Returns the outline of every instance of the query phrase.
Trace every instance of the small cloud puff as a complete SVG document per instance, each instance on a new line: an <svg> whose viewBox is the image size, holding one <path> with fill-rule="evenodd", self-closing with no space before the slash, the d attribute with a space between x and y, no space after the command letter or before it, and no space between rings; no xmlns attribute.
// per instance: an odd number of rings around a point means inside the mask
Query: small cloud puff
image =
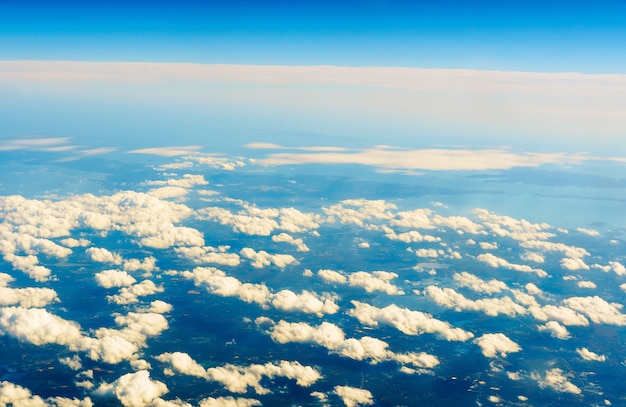
<svg viewBox="0 0 626 407"><path fill-rule="evenodd" d="M505 335L501 333L495 333L493 334L485 334L480 337L475 339L474 342L480 347L482 352L485 357L494 358L499 356L501 357L505 357L510 353L518 352L523 349L516 343L511 340Z"/></svg>

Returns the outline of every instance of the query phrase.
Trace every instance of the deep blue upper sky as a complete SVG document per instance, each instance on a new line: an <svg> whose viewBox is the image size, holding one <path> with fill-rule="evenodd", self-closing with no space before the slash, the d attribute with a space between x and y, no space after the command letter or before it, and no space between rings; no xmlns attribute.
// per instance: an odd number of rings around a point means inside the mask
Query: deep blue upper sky
<svg viewBox="0 0 626 407"><path fill-rule="evenodd" d="M622 73L626 71L626 2L621 0L577 1L425 1L365 0L297 2L289 1L254 2L243 0L197 2L149 1L81 1L5 1L0 2L0 54L2 59L42 59L108 61L163 61L219 63L311 65L315 64L432 67L538 71L573 71L591 73Z"/></svg>

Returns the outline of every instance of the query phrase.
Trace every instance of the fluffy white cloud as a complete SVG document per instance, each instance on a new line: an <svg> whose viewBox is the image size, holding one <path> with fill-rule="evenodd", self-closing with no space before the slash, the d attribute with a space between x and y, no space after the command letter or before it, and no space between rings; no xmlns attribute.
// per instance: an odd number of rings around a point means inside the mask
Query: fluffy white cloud
<svg viewBox="0 0 626 407"><path fill-rule="evenodd" d="M104 263L110 263L118 265L122 265L122 259L120 255L115 253L111 252L105 248L97 248L91 247L93 248L88 248L85 252L89 257L92 261Z"/></svg>
<svg viewBox="0 0 626 407"><path fill-rule="evenodd" d="M246 393L250 387L258 394L266 394L270 391L261 385L261 380L265 377L271 380L275 377L285 377L296 381L299 386L308 387L323 377L317 370L309 366L304 366L298 362L282 361L278 363L254 364L247 366L238 366L231 364L204 369L201 365L184 352L163 353L155 358L161 362L168 364L168 371L171 375L176 373L194 376L221 383L228 390L235 393Z"/></svg>
<svg viewBox="0 0 626 407"><path fill-rule="evenodd" d="M580 258L563 258L561 261L561 267L567 270L576 270L583 269L588 270L589 266Z"/></svg>
<svg viewBox="0 0 626 407"><path fill-rule="evenodd" d="M99 286L109 289L115 287L123 287L131 285L135 283L136 279L126 272L118 270L105 270L95 274L95 278Z"/></svg>
<svg viewBox="0 0 626 407"><path fill-rule="evenodd" d="M554 369L547 370L544 377L542 377L538 374L535 373L530 376L534 379L538 381L539 386L543 388L549 388L556 391L570 393L575 394L579 394L582 392L580 388L570 382L569 381L567 376L563 374L562 370L558 368L552 368Z"/></svg>
<svg viewBox="0 0 626 407"><path fill-rule="evenodd" d="M291 323L281 320L270 328L269 332L272 339L278 343L287 343L291 342L302 343L313 343L321 346L338 355L356 360L369 360L371 364L388 360L397 362L401 364L408 364L420 368L432 368L438 365L439 361L435 356L424 353L411 352L402 354L389 351L387 342L368 336L359 339L353 338L346 338L342 329L336 325L328 322L324 322L316 327L303 322ZM265 321L258 321L259 325Z"/></svg>
<svg viewBox="0 0 626 407"><path fill-rule="evenodd" d="M47 288L25 287L27 288L11 288L6 286L6 284L14 279L9 275L4 273L0 273L0 306L6 306L17 305L24 308L37 307L44 307L51 303L59 301L57 293L53 289Z"/></svg>
<svg viewBox="0 0 626 407"><path fill-rule="evenodd" d="M277 242L284 242L296 246L297 250L301 252L307 252L310 250L306 244L305 245L301 238L294 238L290 235L286 233L280 233L282 234L272 236L272 241Z"/></svg>
<svg viewBox="0 0 626 407"><path fill-rule="evenodd" d="M449 323L436 319L429 315L423 312L410 310L405 308L401 308L394 304L381 308L357 301L351 301L355 308L348 311L348 314L356 318L363 324L371 326L376 326L380 323L392 326L404 333L408 335L419 335L425 333L435 333L442 338L451 341L465 341L470 339L475 335L460 328L452 327Z"/></svg>
<svg viewBox="0 0 626 407"><path fill-rule="evenodd" d="M236 214L226 209L218 207L211 207L202 209L198 211L198 215L205 219L217 221L223 225L227 225L232 226L234 232L251 235L268 236L277 229L292 233L298 233L317 229L321 220L321 216L310 213L304 213L294 208L274 208L262 209L244 202L240 201L236 202L244 208Z"/></svg>
<svg viewBox="0 0 626 407"><path fill-rule="evenodd" d="M279 268L283 268L292 263L297 263L296 259L292 256L287 254L271 254L263 250L256 252L253 248L246 247L241 250L240 253L243 257L250 260L253 267L257 268L261 268L272 265L272 264Z"/></svg>
<svg viewBox="0 0 626 407"><path fill-rule="evenodd" d="M402 290L390 283L390 281L398 276L396 273L383 271L377 271L369 273L368 272L359 271L350 274L348 278L349 285L364 288L366 292L370 293L376 291L380 291L390 295L401 295L405 293Z"/></svg>
<svg viewBox="0 0 626 407"><path fill-rule="evenodd" d="M27 407L49 407L53 406L60 407L92 407L93 403L89 397L82 399L59 397L50 397L44 400L40 396L32 394L30 390L26 388L7 381L2 381L0 384L0 406Z"/></svg>
<svg viewBox="0 0 626 407"><path fill-rule="evenodd" d="M489 293L487 294L497 293L507 289L507 285L503 282L498 280L493 279L487 282L481 279L474 275L467 272L463 272L459 273L455 273L453 277L456 282L462 287L467 287L477 292L482 293Z"/></svg>
<svg viewBox="0 0 626 407"><path fill-rule="evenodd" d="M526 313L526 309L507 296L499 298L483 298L476 300L470 300L461 294L450 288L440 288L436 286L429 286L424 289L424 294L429 297L439 305L454 309L458 311L467 310L484 312L486 315L494 316L501 314L512 316Z"/></svg>
<svg viewBox="0 0 626 407"><path fill-rule="evenodd" d="M189 190L185 188L176 186L166 186L152 189L147 192L148 195L163 199L174 198L181 198L185 196L189 193Z"/></svg>
<svg viewBox="0 0 626 407"><path fill-rule="evenodd" d="M234 277L228 276L222 271L216 268L196 267L193 272L183 272L182 274L185 278L192 279L197 286L206 286L210 292L217 295L237 297L246 302L250 303L254 302L262 306L272 306L281 310L316 314L320 316L326 314L335 314L339 307L335 302L337 298L329 294L318 294L305 290L298 294L290 290L282 290L274 294L263 284L243 283Z"/></svg>
<svg viewBox="0 0 626 407"><path fill-rule="evenodd" d="M492 267L496 268L500 267L522 272L532 272L536 273L540 277L546 277L547 273L543 270L539 269L535 269L527 265L513 264L504 259L498 257L490 253L485 253L477 256L477 260L478 260Z"/></svg>
<svg viewBox="0 0 626 407"><path fill-rule="evenodd" d="M255 399L245 398L235 398L231 396L225 397L216 397L218 398L209 397L201 400L198 407L247 407L260 406L263 404L261 402Z"/></svg>
<svg viewBox="0 0 626 407"><path fill-rule="evenodd" d="M216 264L234 267L240 265L240 256L235 253L228 253L227 250L231 247L223 246L216 248L209 246L195 246L193 247L180 247L174 248L174 251L180 255L185 257L197 264Z"/></svg>
<svg viewBox="0 0 626 407"><path fill-rule="evenodd" d="M550 321L545 324L538 326L538 331L544 331L549 332L551 336L560 339L569 339L570 335L567 329L562 325L555 321Z"/></svg>
<svg viewBox="0 0 626 407"><path fill-rule="evenodd" d="M620 312L624 305L617 303L609 303L605 300L597 296L592 297L574 297L566 298L563 302L566 306L587 316L592 321L596 323L600 323L623 326L626 326L626 315Z"/></svg>
<svg viewBox="0 0 626 407"><path fill-rule="evenodd" d="M576 351L584 360L589 361L598 361L602 362L606 360L606 356L605 355L601 355L591 351L584 347L582 348L577 348Z"/></svg>
<svg viewBox="0 0 626 407"><path fill-rule="evenodd" d="M333 392L341 398L346 407L355 407L359 405L373 405L374 403L373 396L369 390L347 386L335 386Z"/></svg>
<svg viewBox="0 0 626 407"><path fill-rule="evenodd" d="M289 290L282 290L272 296L271 304L278 309L288 311L296 311L313 314L320 316L327 314L334 314L338 311L339 307L336 303L336 296L325 293L320 295L315 293L304 290L299 294Z"/></svg>
<svg viewBox="0 0 626 407"><path fill-rule="evenodd" d="M596 284L590 281L579 281L577 284L578 287L582 288L586 288L593 289L597 288Z"/></svg>
<svg viewBox="0 0 626 407"><path fill-rule="evenodd" d="M437 250L431 248L429 249L422 248L420 249L415 250L415 254L419 257L428 257L435 258L439 256L439 254Z"/></svg>
<svg viewBox="0 0 626 407"><path fill-rule="evenodd" d="M546 258L542 255L538 253L534 252L524 252L524 253L520 255L520 259L526 261L531 261L537 263L544 263Z"/></svg>
<svg viewBox="0 0 626 407"><path fill-rule="evenodd" d="M118 294L107 296L107 300L110 302L122 305L135 303L139 302L138 297L153 295L164 291L163 286L157 286L152 280L142 280L140 283L121 288Z"/></svg>
<svg viewBox="0 0 626 407"><path fill-rule="evenodd" d="M477 338L472 342L476 343L480 347L482 352L485 357L493 358L498 356L505 357L510 353L517 352L521 350L520 346L505 335L501 333L495 333L493 334L485 334Z"/></svg>
<svg viewBox="0 0 626 407"><path fill-rule="evenodd" d="M395 204L387 202L383 200L349 199L340 202L340 203L323 209L325 213L329 216L329 221L334 222L337 218L341 223L348 224L353 224L362 227L366 226L366 222L377 220L386 220L390 219L394 216L389 210L398 208Z"/></svg>
<svg viewBox="0 0 626 407"><path fill-rule="evenodd" d="M332 270L326 269L320 269L317 273L318 276L327 282L334 283L344 284L347 283L347 278L342 274L338 272Z"/></svg>
<svg viewBox="0 0 626 407"><path fill-rule="evenodd" d="M168 392L167 386L163 383L159 381L151 380L148 370L141 370L137 372L125 374L111 383L103 383L95 390L94 395L102 397L115 397L126 407L140 407L147 406L162 395Z"/></svg>

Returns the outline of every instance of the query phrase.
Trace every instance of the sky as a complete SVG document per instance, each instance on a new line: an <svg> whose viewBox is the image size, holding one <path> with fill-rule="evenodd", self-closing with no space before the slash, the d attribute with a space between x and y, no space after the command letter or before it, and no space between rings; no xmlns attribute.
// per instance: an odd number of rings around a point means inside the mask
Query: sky
<svg viewBox="0 0 626 407"><path fill-rule="evenodd" d="M482 1L399 1L389 0L292 2L286 1L255 2L237 0L203 2L139 1L135 2L3 1L0 7L0 52L4 59L46 59L116 61L139 61L299 65L395 66L537 71L571 71L589 73L624 73L626 49L626 3L620 0L582 1L536 1L514 2Z"/></svg>
<svg viewBox="0 0 626 407"><path fill-rule="evenodd" d="M0 137L6 139L36 136L70 137L98 145L130 143L132 148L151 147L140 143L150 138L155 146L165 146L174 136L183 143L200 144L227 150L224 136L237 147L252 142L269 142L292 145L311 142L363 148L383 143L407 148L463 145L477 148L503 146L545 152L615 153L624 124L626 73L626 3L622 1L491 2L370 0L366 1L266 2L232 1L191 2L5 1L0 4L0 118L4 124ZM139 65L134 75L115 61L173 65ZM196 75L197 71L219 65L229 75L217 73ZM60 66L56 61L97 62L102 65ZM284 76L283 67L307 67L312 70ZM327 66L373 70L337 72L327 70ZM28 66L11 65L11 61L37 61ZM408 76L402 69L415 69Z"/></svg>

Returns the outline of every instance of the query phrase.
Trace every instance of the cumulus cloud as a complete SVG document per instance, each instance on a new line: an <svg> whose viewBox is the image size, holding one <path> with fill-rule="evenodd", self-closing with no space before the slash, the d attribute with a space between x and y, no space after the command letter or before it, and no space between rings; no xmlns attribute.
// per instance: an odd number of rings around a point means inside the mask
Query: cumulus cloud
<svg viewBox="0 0 626 407"><path fill-rule="evenodd" d="M110 263L118 265L121 265L123 260L119 254L113 253L105 248L97 248L91 247L93 248L88 248L85 252L89 257L92 261L104 263Z"/></svg>
<svg viewBox="0 0 626 407"><path fill-rule="evenodd" d="M273 265L279 268L283 268L292 263L297 263L297 260L293 256L286 254L271 254L263 250L258 251L258 252L251 248L247 247L240 251L241 256L251 261L251 265L256 268L261 268Z"/></svg>
<svg viewBox="0 0 626 407"><path fill-rule="evenodd" d="M26 308L35 307L44 307L51 303L59 301L58 296L55 290L48 288L37 288L33 287L19 288L11 288L6 286L7 282L14 281L12 277L4 273L0 273L0 306L8 306L15 305Z"/></svg>
<svg viewBox="0 0 626 407"><path fill-rule="evenodd" d="M313 314L320 316L327 314L334 314L338 311L339 307L335 302L337 297L327 293L322 294L318 294L304 290L299 295L289 290L282 290L272 296L271 304L278 309L288 311L296 311Z"/></svg>
<svg viewBox="0 0 626 407"><path fill-rule="evenodd" d="M92 407L93 403L89 397L82 399L59 397L50 397L44 400L39 395L33 395L29 389L7 381L0 381L0 405L4 406L25 407L47 407L51 406L62 407Z"/></svg>
<svg viewBox="0 0 626 407"><path fill-rule="evenodd" d="M482 352L485 357L494 358L499 356L505 358L508 354L521 351L521 347L510 339L505 335L501 333L495 333L493 334L485 334L477 338L472 342L476 343L480 347Z"/></svg>
<svg viewBox="0 0 626 407"><path fill-rule="evenodd" d="M124 271L116 270L105 270L95 274L95 278L99 286L109 289L115 287L125 287L133 284L137 281L131 275Z"/></svg>
<svg viewBox="0 0 626 407"><path fill-rule="evenodd" d="M398 207L395 204L380 200L354 199L342 200L339 204L332 205L323 209L325 213L329 216L329 221L333 222L338 219L342 224L353 224L360 227L366 226L366 223L378 220L390 220L394 215L389 211Z"/></svg>
<svg viewBox="0 0 626 407"><path fill-rule="evenodd" d="M590 281L580 281L576 284L580 288L586 288L593 289L597 288L596 284Z"/></svg>
<svg viewBox="0 0 626 407"><path fill-rule="evenodd" d="M355 308L348 311L348 314L356 318L363 324L370 326L378 326L379 323L389 325L408 335L419 335L425 333L434 333L443 339L450 341L465 341L470 339L475 335L460 328L452 327L449 323L436 319L429 315L423 312L410 310L405 308L401 308L394 304L381 308L357 301L351 301Z"/></svg>
<svg viewBox="0 0 626 407"><path fill-rule="evenodd" d="M620 312L624 305L617 303L609 303L605 300L597 296L592 297L572 297L564 299L563 302L566 306L587 316L592 321L595 323L600 323L623 326L626 326L626 315Z"/></svg>
<svg viewBox="0 0 626 407"><path fill-rule="evenodd" d="M125 374L111 383L103 383L95 390L94 395L101 397L115 397L126 407L141 407L146 406L162 395L167 393L168 389L166 385L160 381L152 380L147 370L141 370L137 372Z"/></svg>
<svg viewBox="0 0 626 407"><path fill-rule="evenodd" d="M336 271L331 270L327 269L320 269L317 273L317 275L325 281L331 283L336 283L343 284L347 283L347 278L342 274Z"/></svg>
<svg viewBox="0 0 626 407"><path fill-rule="evenodd" d="M439 305L459 311L467 310L484 312L486 315L494 316L501 314L512 316L526 313L526 309L507 296L499 298L483 298L476 300L470 300L461 294L450 288L440 288L436 286L429 286L424 289L424 294L429 297Z"/></svg>
<svg viewBox="0 0 626 407"><path fill-rule="evenodd" d="M222 271L216 268L196 267L193 272L183 272L184 278L193 279L197 286L206 286L210 292L217 295L237 297L246 302L250 303L254 302L262 306L271 306L284 311L311 313L321 316L325 314L335 314L339 308L335 301L336 297L326 293L319 294L304 290L299 294L289 290L282 290L274 294L263 284L243 283L234 277L228 276Z"/></svg>
<svg viewBox="0 0 626 407"><path fill-rule="evenodd" d="M562 370L558 368L554 368L546 371L543 377L536 373L532 374L531 377L536 380L541 388L548 388L560 392L576 394L580 394L582 392L580 388L570 382L567 376L563 374Z"/></svg>
<svg viewBox="0 0 626 407"><path fill-rule="evenodd" d="M270 328L269 332L272 339L278 343L312 343L321 346L338 355L356 360L369 360L371 364L388 360L397 362L401 364L408 364L418 368L433 368L439 364L439 360L434 356L423 352L395 353L388 349L389 344L376 338L366 336L359 339L353 338L346 338L342 329L336 325L325 321L320 326L312 326L304 322L292 323L281 320ZM261 324L265 321L258 321L257 324Z"/></svg>
<svg viewBox="0 0 626 407"><path fill-rule="evenodd" d="M349 274L348 281L350 286L360 287L364 288L366 292L370 293L376 291L380 291L390 295L401 295L405 293L402 290L389 282L399 276L396 273L384 271L375 271L371 273L360 271Z"/></svg>
<svg viewBox="0 0 626 407"><path fill-rule="evenodd" d="M163 286L157 286L152 280L144 280L139 283L120 288L118 294L106 296L108 301L119 305L136 303L139 301L138 297L153 295L164 291Z"/></svg>
<svg viewBox="0 0 626 407"><path fill-rule="evenodd" d="M577 348L576 351L584 360L589 361L598 361L602 362L606 360L606 356L605 355L601 355L591 351L584 347L582 348Z"/></svg>
<svg viewBox="0 0 626 407"><path fill-rule="evenodd" d="M355 407L361 405L373 405L374 401L373 396L369 390L347 386L341 386L337 385L339 386L335 386L333 392L341 398L346 407Z"/></svg>
<svg viewBox="0 0 626 407"><path fill-rule="evenodd" d="M306 244L305 245L301 238L294 238L290 235L286 233L280 233L282 234L272 236L272 241L277 242L284 242L296 246L297 250L301 252L307 252L310 250Z"/></svg>
<svg viewBox="0 0 626 407"><path fill-rule="evenodd" d="M556 321L548 321L546 324L538 326L538 331L544 331L549 332L551 336L560 339L569 339L570 335L567 329Z"/></svg>
<svg viewBox="0 0 626 407"><path fill-rule="evenodd" d="M547 273L543 270L539 269L535 269L527 265L514 264L507 261L490 253L485 253L477 256L477 260L478 260L492 267L496 268L500 267L522 272L532 272L536 273L540 277L546 277Z"/></svg>
<svg viewBox="0 0 626 407"><path fill-rule="evenodd" d="M225 397L209 397L201 400L198 407L247 407L260 406L263 404L261 402L255 399L245 398L235 398L231 396Z"/></svg>
<svg viewBox="0 0 626 407"><path fill-rule="evenodd" d="M481 279L474 275L467 272L463 272L459 273L455 273L453 277L456 282L462 287L467 287L477 292L491 294L500 292L507 289L507 285L503 282L498 280L493 279L487 282Z"/></svg>
<svg viewBox="0 0 626 407"><path fill-rule="evenodd" d="M266 394L270 391L261 385L261 380L265 377L271 380L276 377L283 377L294 380L299 386L308 387L322 378L319 371L309 366L304 366L298 362L282 361L278 363L254 364L247 366L240 366L229 364L205 369L186 353L176 352L158 355L156 359L169 365L167 372L171 374L182 374L194 376L221 383L228 390L235 393L246 393L250 387L258 394Z"/></svg>
<svg viewBox="0 0 626 407"><path fill-rule="evenodd" d="M221 246L217 248L209 246L195 246L193 247L180 247L174 248L174 251L180 255L192 261L197 264L216 264L234 267L240 265L240 256L236 253L228 253L229 246Z"/></svg>
<svg viewBox="0 0 626 407"><path fill-rule="evenodd" d="M243 209L236 213L220 207L214 207L204 208L198 211L198 216L204 219L216 221L223 225L227 225L232 226L233 231L249 235L268 236L272 234L274 230L283 230L290 233L299 233L319 228L321 220L321 216L311 213L304 213L294 208L269 208L263 209L242 201L237 201L236 203L242 206Z"/></svg>

